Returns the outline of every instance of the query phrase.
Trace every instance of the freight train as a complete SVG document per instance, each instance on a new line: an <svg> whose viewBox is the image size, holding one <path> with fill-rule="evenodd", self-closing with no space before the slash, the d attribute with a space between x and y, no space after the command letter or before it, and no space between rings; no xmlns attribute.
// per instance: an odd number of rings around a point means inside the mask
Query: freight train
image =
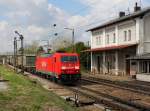
<svg viewBox="0 0 150 111"><path fill-rule="evenodd" d="M51 79L56 82L59 81L68 83L72 83L76 82L81 79L80 68L80 63L78 54L74 53L65 53L57 52L53 54L42 54L37 56L35 55L30 55L28 54L23 56L23 62L24 70L41 76L46 78ZM14 65L14 57L12 56L8 56L7 59L8 64L13 65ZM18 55L17 59L17 63L16 63L18 68L21 68L21 56Z"/></svg>
<svg viewBox="0 0 150 111"><path fill-rule="evenodd" d="M41 74L42 75L47 77L45 78L51 78L55 81L61 80L59 81L63 82L68 82L68 83L72 82L72 83L77 81L80 80L81 76L80 71L80 65L79 58L78 54L74 53L55 53L53 54L45 54L38 56L37 56L35 64L36 68L36 72L37 74Z"/></svg>

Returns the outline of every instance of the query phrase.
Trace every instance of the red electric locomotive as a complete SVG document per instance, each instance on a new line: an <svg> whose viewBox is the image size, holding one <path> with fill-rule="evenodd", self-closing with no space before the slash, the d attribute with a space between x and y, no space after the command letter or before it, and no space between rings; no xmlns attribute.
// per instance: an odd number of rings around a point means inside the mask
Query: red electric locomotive
<svg viewBox="0 0 150 111"><path fill-rule="evenodd" d="M77 81L81 78L80 69L80 65L79 58L78 54L74 53L55 53L53 54L45 54L41 55L36 58L36 72L46 76L48 78L52 78L56 81L59 80L63 82L72 82Z"/></svg>

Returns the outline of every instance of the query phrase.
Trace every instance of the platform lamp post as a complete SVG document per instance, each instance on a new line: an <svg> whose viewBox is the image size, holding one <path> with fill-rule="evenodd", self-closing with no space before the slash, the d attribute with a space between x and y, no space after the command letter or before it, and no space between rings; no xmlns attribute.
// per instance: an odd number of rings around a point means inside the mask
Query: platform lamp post
<svg viewBox="0 0 150 111"><path fill-rule="evenodd" d="M21 61L21 72L24 73L23 58L24 54L24 49L23 45L24 41L23 43L24 38L22 34L18 33L18 31L15 31L16 34L20 37L21 43L21 58L22 56Z"/></svg>
<svg viewBox="0 0 150 111"><path fill-rule="evenodd" d="M72 32L72 43L73 47L72 48L72 52L75 52L75 48L74 43L75 39L74 41L75 38L74 37L75 33L74 35L74 28L63 28L65 29L73 31Z"/></svg>
<svg viewBox="0 0 150 111"><path fill-rule="evenodd" d="M72 32L72 46L73 44L72 49L73 54L75 51L75 47L74 40L75 42L74 38L75 40L74 35L75 35L74 32L74 28L63 28L65 29L73 31ZM77 93L76 91L74 97L75 101L74 102L77 107L79 106L79 89L77 87Z"/></svg>

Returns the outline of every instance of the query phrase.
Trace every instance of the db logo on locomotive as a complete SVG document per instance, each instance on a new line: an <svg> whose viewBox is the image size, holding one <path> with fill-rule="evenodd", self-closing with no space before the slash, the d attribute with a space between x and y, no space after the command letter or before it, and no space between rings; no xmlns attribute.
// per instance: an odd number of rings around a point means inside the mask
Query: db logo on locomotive
<svg viewBox="0 0 150 111"><path fill-rule="evenodd" d="M46 67L47 65L47 63L46 62L42 62L41 66L42 64L42 67Z"/></svg>

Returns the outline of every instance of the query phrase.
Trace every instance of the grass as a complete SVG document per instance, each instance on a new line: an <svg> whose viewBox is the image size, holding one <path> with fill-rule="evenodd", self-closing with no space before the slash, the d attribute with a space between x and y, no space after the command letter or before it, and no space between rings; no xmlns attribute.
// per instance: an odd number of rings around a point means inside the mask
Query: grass
<svg viewBox="0 0 150 111"><path fill-rule="evenodd" d="M73 111L78 110L72 107L66 102L55 94L48 91L38 84L33 83L31 80L24 76L23 75L14 73L13 70L9 69L4 66L0 66L0 74L4 79L9 80L8 84L9 88L8 90L4 92L0 92L0 111L48 111L48 109L54 107L58 109L61 109L65 111Z"/></svg>

